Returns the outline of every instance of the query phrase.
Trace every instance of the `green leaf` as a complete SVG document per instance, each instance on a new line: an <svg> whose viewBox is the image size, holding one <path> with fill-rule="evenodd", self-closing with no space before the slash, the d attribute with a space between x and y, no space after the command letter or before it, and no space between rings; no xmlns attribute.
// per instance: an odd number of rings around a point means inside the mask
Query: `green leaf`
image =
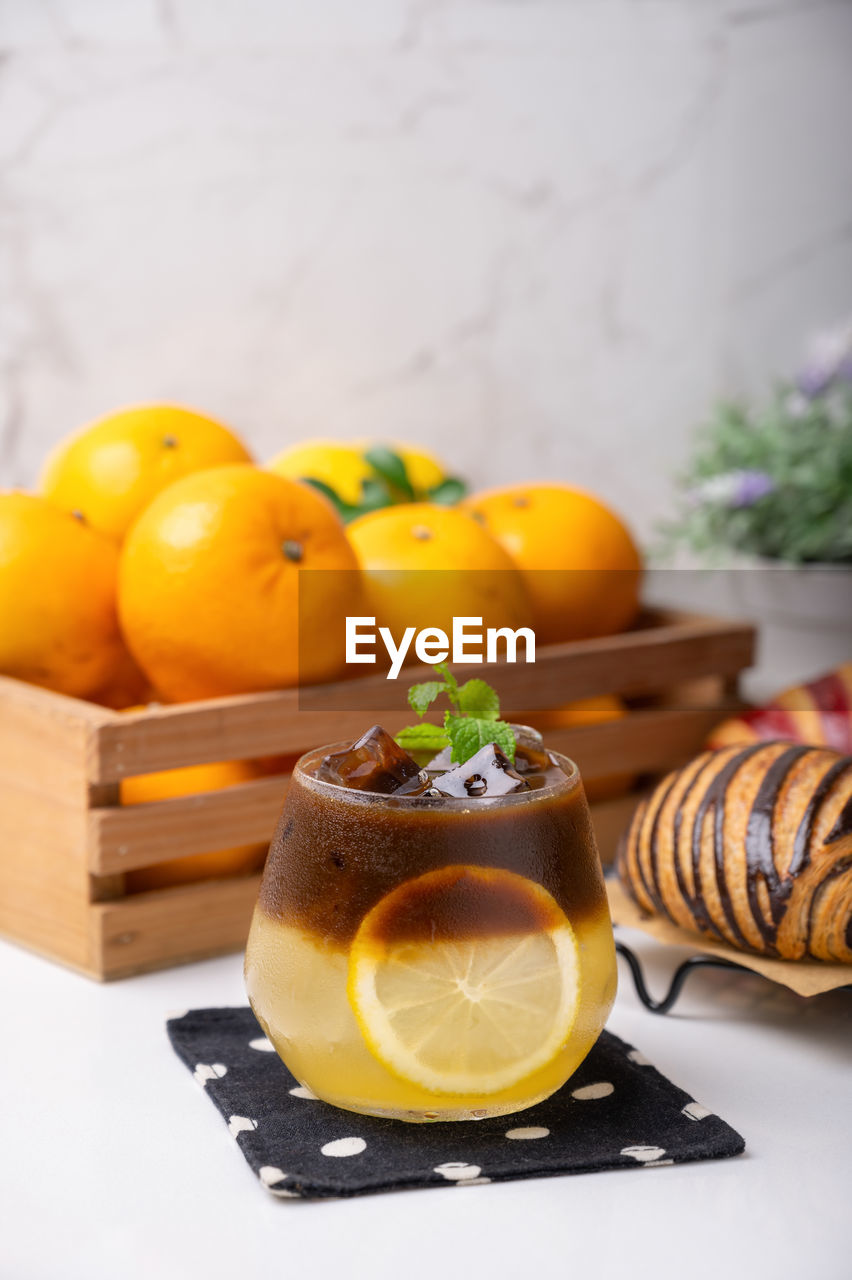
<svg viewBox="0 0 852 1280"><path fill-rule="evenodd" d="M405 464L399 454L383 445L375 445L364 452L363 457L380 477L391 485L404 498L409 501L414 501L415 497L414 490L409 478Z"/></svg>
<svg viewBox="0 0 852 1280"><path fill-rule="evenodd" d="M396 743L409 752L424 751L430 751L436 753L448 745L449 739L445 731L439 726L427 722L423 722L416 725L406 727L399 731L395 737Z"/></svg>
<svg viewBox="0 0 852 1280"><path fill-rule="evenodd" d="M430 705L441 693L446 692L448 687L444 681L430 681L411 686L408 691L407 697L410 705L419 716L423 716Z"/></svg>
<svg viewBox="0 0 852 1280"><path fill-rule="evenodd" d="M389 506L393 502L388 487L380 481L369 479L362 481L362 495L359 504L350 504L343 500L330 485L314 477L306 476L301 479L322 494L331 501L344 523L348 523L354 519L369 512Z"/></svg>
<svg viewBox="0 0 852 1280"><path fill-rule="evenodd" d="M358 510L362 513L384 508L393 504L393 497L387 485L380 479L366 478L361 481L361 499Z"/></svg>
<svg viewBox="0 0 852 1280"><path fill-rule="evenodd" d="M504 721L492 722L492 731L493 739L501 748L514 765L516 752L516 739L511 725Z"/></svg>
<svg viewBox="0 0 852 1280"><path fill-rule="evenodd" d="M482 747L490 743L496 743L513 763L515 756L515 738L510 725L503 721L487 720L469 716L458 717L447 711L443 727L452 745L451 758L452 763L462 763L469 759Z"/></svg>
<svg viewBox="0 0 852 1280"><path fill-rule="evenodd" d="M499 720L500 708L499 697L494 689L484 680L477 678L472 678L459 688L459 704L461 712L465 715L492 722Z"/></svg>
<svg viewBox="0 0 852 1280"><path fill-rule="evenodd" d="M456 679L447 662L442 662L434 666L435 671L443 677L446 684L445 691L451 703L460 711L459 696L459 687Z"/></svg>
<svg viewBox="0 0 852 1280"><path fill-rule="evenodd" d="M346 521L353 519L359 512L358 508L345 502L336 492L333 488L323 481L311 476L303 476L302 482L309 485L322 494L331 502L342 519Z"/></svg>
<svg viewBox="0 0 852 1280"><path fill-rule="evenodd" d="M467 494L467 485L461 478L451 476L445 478L427 492L427 496L430 501L440 505L454 506Z"/></svg>

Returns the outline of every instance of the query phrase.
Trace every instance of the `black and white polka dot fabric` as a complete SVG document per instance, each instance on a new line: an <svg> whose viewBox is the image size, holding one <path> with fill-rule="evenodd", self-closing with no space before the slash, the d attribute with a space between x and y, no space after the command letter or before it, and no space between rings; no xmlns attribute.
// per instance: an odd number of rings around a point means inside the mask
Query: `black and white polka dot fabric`
<svg viewBox="0 0 852 1280"><path fill-rule="evenodd" d="M264 1188L280 1198L325 1198L406 1188L475 1186L503 1180L620 1168L652 1168L689 1161L733 1156L743 1151L745 1142L729 1125L666 1079L636 1050L606 1031L566 1087L541 1104L511 1116L479 1121L412 1125L353 1114L322 1103L287 1072L248 1007L191 1011L168 1022L168 1032L174 1049L223 1116L231 1134Z"/></svg>

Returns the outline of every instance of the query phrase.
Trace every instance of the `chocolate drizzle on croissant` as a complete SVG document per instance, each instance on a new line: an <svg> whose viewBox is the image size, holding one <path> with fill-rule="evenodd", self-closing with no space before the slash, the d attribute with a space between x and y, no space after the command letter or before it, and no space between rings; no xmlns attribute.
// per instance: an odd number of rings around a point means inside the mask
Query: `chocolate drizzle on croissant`
<svg viewBox="0 0 852 1280"><path fill-rule="evenodd" d="M626 888L645 910L667 915L677 924L741 948L789 959L807 957L852 963L852 758L827 749L771 742L707 752L682 769L667 776L638 808L619 848L618 869Z"/></svg>

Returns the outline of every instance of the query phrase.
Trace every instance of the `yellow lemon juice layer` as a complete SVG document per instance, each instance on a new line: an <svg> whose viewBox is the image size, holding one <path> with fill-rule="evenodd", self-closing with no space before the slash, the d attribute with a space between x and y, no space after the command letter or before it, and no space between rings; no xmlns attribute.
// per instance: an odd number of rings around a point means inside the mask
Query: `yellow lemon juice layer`
<svg viewBox="0 0 852 1280"><path fill-rule="evenodd" d="M368 917L349 948L332 944L298 926L274 921L259 906L255 912L246 959L246 983L252 1006L273 1045L293 1075L323 1100L349 1110L416 1121L479 1118L510 1113L535 1104L559 1088L585 1057L600 1033L614 999L616 978L612 932L606 909L571 926L564 916L552 929L432 943L382 944ZM546 892L526 880L531 896Z"/></svg>

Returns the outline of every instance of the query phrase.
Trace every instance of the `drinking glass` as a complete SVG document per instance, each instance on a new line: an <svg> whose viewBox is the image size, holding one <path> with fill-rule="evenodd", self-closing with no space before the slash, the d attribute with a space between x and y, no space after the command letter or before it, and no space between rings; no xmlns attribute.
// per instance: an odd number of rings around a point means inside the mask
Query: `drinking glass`
<svg viewBox="0 0 852 1280"><path fill-rule="evenodd" d="M486 799L386 795L351 789L315 776L325 755L347 749L344 742L309 752L297 762L269 854L246 951L246 984L253 1011L290 1072L319 1098L350 1111L411 1121L458 1120L507 1114L532 1106L558 1089L570 1077L597 1039L615 998L616 968L611 922L588 806L576 764L550 752L551 767L532 789Z"/></svg>

